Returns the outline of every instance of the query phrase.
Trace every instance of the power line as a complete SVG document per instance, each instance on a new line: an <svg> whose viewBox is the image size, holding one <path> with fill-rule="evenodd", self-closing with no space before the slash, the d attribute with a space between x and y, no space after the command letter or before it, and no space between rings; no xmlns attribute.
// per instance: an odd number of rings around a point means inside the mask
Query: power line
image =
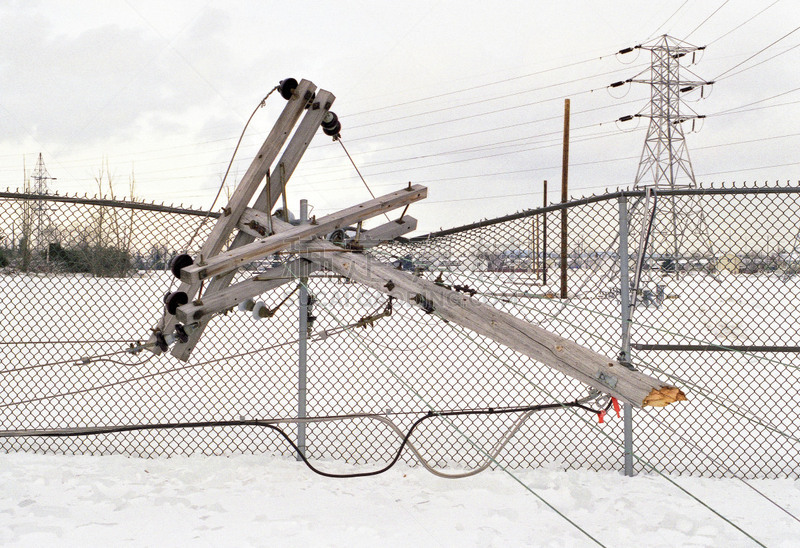
<svg viewBox="0 0 800 548"><path fill-rule="evenodd" d="M515 97L525 94L570 84L586 80L610 75L629 70L627 67L594 75L582 77L571 80L556 83L507 94L494 96L487 98L457 105L453 105L427 111L361 124L352 126L348 126L348 129L354 129L416 117L423 116L466 107L493 101ZM522 107L560 99L571 96L594 92L607 87L606 85L600 88L591 89L529 103L519 106Z"/></svg>
<svg viewBox="0 0 800 548"><path fill-rule="evenodd" d="M746 531L734 523L691 492L674 481L648 461L632 451L631 454L637 461L656 473L714 514L749 538L761 546L765 546ZM541 387L530 379L516 367L507 363L503 356L494 352L472 336L471 334L467 333L459 326L455 326L454 330L462 335L462 337L475 343L485 351L485 352L501 362L508 369L517 375L535 389L555 401L558 401L553 394ZM573 414L588 425L617 446L622 446L622 444L596 425L579 416L573 410Z"/></svg>
<svg viewBox="0 0 800 548"><path fill-rule="evenodd" d="M786 38L800 29L800 25L791 31L774 41L760 50L743 61L731 67L717 76L717 77L712 80L717 81L721 80L723 76L727 74L733 70L746 63L752 59L773 46Z"/></svg>
<svg viewBox="0 0 800 548"><path fill-rule="evenodd" d="M776 108L796 104L800 101L793 101L791 102L781 103L774 105L768 105L745 110L736 110L742 108L747 105L744 105L709 115L707 116L721 116L766 109L771 108ZM464 176L418 181L422 183L429 182L437 182L450 180L469 179L508 174L536 171L539 171L535 169L533 170L520 170L489 174L484 174ZM453 139L461 137L466 135L456 135L428 140L420 142L394 146L376 150L389 150ZM170 180L180 180L205 179L208 177L204 174L198 175L171 177ZM522 123L489 130L484 130L467 134L469 135L504 129L526 124ZM573 131L595 127L599 127L610 122L602 122L597 124L591 124L574 128ZM542 133L532 137L525 138L544 137L551 135L561 135L560 131ZM707 173L699 174L704 176L718 174L735 172L735 170L729 171ZM788 164L779 164L760 167L767 168L794 165L792 162ZM201 197L205 194L184 194L184 197ZM601 185L587 188L600 188L607 187L607 185ZM75 179L74 182L80 183L81 179ZM748 168L747 171L751 171L758 168ZM374 185L377 186L387 186L385 185ZM206 190L211 190L211 186ZM90 182L89 178L85 181ZM169 194L174 191L168 191ZM215 184L213 188L217 188Z"/></svg>
<svg viewBox="0 0 800 548"><path fill-rule="evenodd" d="M597 58L592 58L548 69L500 80L493 81L478 85L430 96L376 108L349 114L348 118L398 107L418 103L449 96L469 91L473 91L479 89L526 78L565 68L576 66L598 60L603 58L602 56Z"/></svg>
<svg viewBox="0 0 800 548"><path fill-rule="evenodd" d="M485 155L467 159L455 160L422 166L412 167L394 170L383 171L369 174L372 176L385 175L413 170L417 170L463 162L489 158L534 150L539 147L535 147L532 149L526 149L518 151L505 152L496 154ZM630 159L632 157L626 157L607 160L574 164L575 166L596 164ZM750 105L746 104L723 112L713 114L708 116L714 116L726 114L734 114L747 111L737 110ZM749 110L757 110L787 105L792 103L785 103L776 105L770 105ZM800 87L795 90L791 90L777 95L773 97L761 100L760 102L800 90ZM551 169L556 169L552 166L542 168L537 168L530 170L521 170L524 171L539 171ZM331 182L340 181L344 179L331 179L322 182ZM580 127L579 129L597 126L603 123ZM599 107L597 108L588 110L599 110L607 107ZM499 174L496 173L484 175L487 176L494 176ZM440 155L428 155L436 157ZM427 181L418 181L422 183ZM380 164L371 164L373 165L381 165ZM393 162L385 162L388 163L395 163Z"/></svg>
<svg viewBox="0 0 800 548"><path fill-rule="evenodd" d="M713 44L737 30L746 24L752 21L757 17L778 3L781 0L776 0L766 7L762 9L754 15L750 17L732 29L708 43L709 47L712 43Z"/></svg>
<svg viewBox="0 0 800 548"><path fill-rule="evenodd" d="M794 100L796 101L791 101L777 104L745 109L733 109L710 115L708 116L724 116L733 114L737 114L761 110L786 106L797 104L800 100Z"/></svg>
<svg viewBox="0 0 800 548"><path fill-rule="evenodd" d="M530 173L557 169L561 166L553 166L489 173L485 173L434 179L424 179L415 181L422 184L470 179L489 178L496 178L503 175L514 175L522 173ZM438 200L426 200L419 203L417 207L435 204L498 199L541 195L541 190L532 192L510 193ZM698 147L697 150L739 145L784 138L800 136L800 132L780 136L738 141ZM779 164L719 172L698 174L702 176L720 174L788 166L800 164L800 162ZM578 167L632 160L638 158L635 156L628 156L573 164L571 165ZM583 186L578 190L608 189L610 185L597 185ZM393 184L379 184L373 186L380 187L397 186ZM324 208L319 211L329 211Z"/></svg>
<svg viewBox="0 0 800 548"><path fill-rule="evenodd" d="M488 159L511 154L518 154L522 152L527 152L528 150L514 151L480 156L472 158L451 160L437 163L403 168L372 173L368 174L373 177L377 176L430 168L434 167L438 167L471 161ZM351 176L346 178L328 179L320 182L327 182L327 183L345 180L352 178ZM590 164L597 163L602 163L609 160L601 160L603 161L589 162ZM536 171L543 169L554 169L551 167L546 168L540 168ZM580 163L574 163L575 166L584 165ZM531 150L537 150L535 148Z"/></svg>
<svg viewBox="0 0 800 548"><path fill-rule="evenodd" d="M798 91L800 91L800 87L799 87L765 98L749 103L728 109L709 115L710 116L715 116L725 114L758 104L764 102Z"/></svg>
<svg viewBox="0 0 800 548"><path fill-rule="evenodd" d="M559 318L551 314L543 313L546 317L554 318L555 320L587 333L594 338L604 343L609 343L613 344L613 342L597 335L593 330L588 330L576 324L565 319ZM796 521L800 521L796 516L792 514L786 509L754 487L743 479L739 478L734 473L734 476L768 501L780 509ZM695 444L690 441L686 442L690 444L697 450L707 458L719 466L724 467L727 471L731 472L730 468L723 464L718 464L718 461L704 452ZM755 422L770 429L777 429L771 425L766 424L756 416ZM605 314L583 307L575 307L591 312L600 314L604 316L612 316ZM532 307L522 305L523 308L539 313L543 312ZM650 367L653 369L672 378L670 374L656 367ZM720 406L716 399L706 396L714 405ZM749 355L752 357L759 357L747 352L743 352L742 355ZM516 289L501 283L500 286L509 289ZM640 361L638 363L648 368L648 365ZM440 268L436 268L440 273L445 272ZM656 421L663 425L663 422L655 418ZM566 303L567 306L573 306L572 303ZM618 322L621 318L613 317ZM677 434L677 430L670 428L670 429ZM784 432L780 431L781 434L788 435ZM753 419L745 417L748 421ZM634 322L640 325L643 325L639 322ZM721 406L723 407L727 409L727 406ZM522 375L524 379L526 377Z"/></svg>
<svg viewBox="0 0 800 548"><path fill-rule="evenodd" d="M465 117L451 119L430 124L426 124L418 126L370 136L353 139L350 141L356 141L368 138L383 136L389 134L422 129L435 125L439 125L450 123L469 118L473 118L526 107L547 102L561 99L579 94L591 93L597 90L592 89L542 100L532 102L520 105L472 115ZM138 170L137 172L140 177L157 173L168 173L174 171L186 171L185 165L180 167L166 168L155 170ZM517 126L555 119L556 117L542 118L544 119L531 120L518 124L496 128L493 130L499 130ZM220 161L203 164L197 164L191 167L197 168L219 166L225 165L225 161ZM181 156L191 156L192 154L175 155L160 156L156 159L168 159ZM319 149L332 145L330 144L311 146L310 149ZM399 146L413 146L417 144L426 144L432 141L426 141L422 143L411 143ZM577 114L610 107L596 107L598 108L577 112ZM377 149L370 152L393 149L399 147L389 147L382 149ZM228 138L210 142L225 141L230 140ZM75 160L69 163L75 164L81 160ZM82 179L75 177L74 181L81 181ZM616 103L619 104L627 104L634 101L629 101L624 103ZM192 176L179 178L196 178ZM230 164L228 164L228 172L230 169ZM241 143L241 135L238 142ZM254 147L242 147L245 148L256 148ZM469 133L468 135L472 135L476 133Z"/></svg>
<svg viewBox="0 0 800 548"><path fill-rule="evenodd" d="M520 480L515 474L490 454L485 451L482 446L465 433L452 421L444 417L445 422L450 428L507 474L524 488L566 521L597 544L603 547L601 543L571 519L546 500L533 489ZM394 368L383 360L368 343L364 343L362 334L350 330L343 332L370 354L379 363L382 368L394 378L415 398L432 411L436 411L435 407ZM320 302L321 307L341 326L345 324L331 309ZM557 399L555 403L562 404ZM292 274L296 279L300 279Z"/></svg>
<svg viewBox="0 0 800 548"><path fill-rule="evenodd" d="M701 27L718 12L730 1L728 0L724 0L724 2L715 10L699 24L690 32L684 36L684 39L688 40L689 37Z"/></svg>
<svg viewBox="0 0 800 548"><path fill-rule="evenodd" d="M793 50L800 46L800 42L798 44L787 49L772 56L758 62L750 66L741 69L725 77L727 79L765 63Z"/></svg>
<svg viewBox="0 0 800 548"><path fill-rule="evenodd" d="M687 5L688 1L689 0L685 0L662 24L646 39L649 40L659 34L659 31L674 17L683 9L683 7Z"/></svg>
<svg viewBox="0 0 800 548"><path fill-rule="evenodd" d="M387 132L369 135L348 140L351 142L408 132L462 121L527 107L554 100L555 99L546 99L527 103L486 112L468 115L411 127L399 129ZM620 104L626 104L639 101L635 101L631 100L624 103L619 103L575 112L575 114L579 114L607 108L613 108ZM519 125L556 119L560 119L562 115L558 115L525 122ZM570 94L555 98L556 99L593 92L595 90L589 90L581 92Z"/></svg>
<svg viewBox="0 0 800 548"><path fill-rule="evenodd" d="M563 145L563 139L548 139L531 143L519 143L502 145L486 144L465 148L448 150L435 153L364 163L361 167L370 167L407 162L431 158L447 157L455 155L500 150L515 147L526 147L494 154L463 159L464 162L480 159L527 152ZM578 143L610 136L618 136L625 135L617 130L589 135L581 138L572 139L570 143ZM344 172L344 167L304 172L315 175L323 175ZM535 139L541 136L533 135L513 141Z"/></svg>
<svg viewBox="0 0 800 548"><path fill-rule="evenodd" d="M717 175L731 173L737 173L741 172L754 171L762 169L769 169L779 167L784 167L795 166L800 165L800 161L796 162L792 162L776 164L756 166L756 167L734 169L730 170L711 172L704 173L699 175L705 176L712 175Z"/></svg>
<svg viewBox="0 0 800 548"><path fill-rule="evenodd" d="M748 411L741 411L737 403L727 399L705 394L702 395L714 404L741 416L750 422L754 423L795 442L800 442L798 438L754 414L748 415ZM518 303L518 307L539 314L577 330L600 342L608 344L614 344L613 342L597 334L593 329L584 327L564 318L542 311L539 307ZM637 364L645 366L669 377L685 385L690 386L700 391L711 392L707 388L672 374L640 360L637 360ZM620 318L612 314L567 302L559 305L619 322ZM630 322L635 325L672 335L687 336L657 326L639 321ZM767 358L763 358L751 352L743 351L737 351L741 355L746 357L780 364L795 369L800 369L796 366ZM538 299L533 299L530 303L549 305L551 301L538 295ZM691 340L717 346L721 349L725 349L725 345L715 345L694 337L687 337ZM487 298L503 301L503 298L495 295L481 293ZM519 288L506 285L499 281L499 287L515 291ZM470 279L477 279L477 276L471 276L465 273L457 274ZM446 272L438 266L436 270L441 273ZM723 404L727 401L733 407Z"/></svg>

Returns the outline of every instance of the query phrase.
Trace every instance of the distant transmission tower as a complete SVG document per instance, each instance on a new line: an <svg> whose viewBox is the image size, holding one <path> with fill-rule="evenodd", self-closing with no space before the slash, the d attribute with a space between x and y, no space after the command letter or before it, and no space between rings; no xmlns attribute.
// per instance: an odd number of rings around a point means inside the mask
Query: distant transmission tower
<svg viewBox="0 0 800 548"><path fill-rule="evenodd" d="M43 234L49 224L49 219L47 213L48 209L42 197L48 194L48 181L57 179L50 176L45 166L42 154L39 153L38 161L36 166L31 174L30 178L33 184L32 189L33 193L38 197L35 202L34 207L34 213L36 220L36 247L42 247L44 243Z"/></svg>
<svg viewBox="0 0 800 548"><path fill-rule="evenodd" d="M696 188L697 184L685 138L684 127L690 122L693 130L697 120L703 118L686 104L682 97L699 88L702 98L704 86L714 83L699 78L683 65L695 64L697 52L705 49L663 34L652 42L621 51L620 54L639 49L651 52L651 66L627 81L615 83L612 87L628 83L642 83L650 86L651 95L650 102L636 115L622 117L621 121L631 120L635 117L649 118L649 124L634 184L634 189L652 189L656 195L665 190ZM668 196L658 199L658 211L650 231L651 252L660 256L662 269L672 270L692 267L686 262L695 262L701 258L711 262L709 267L713 268L714 256L707 233L704 213L695 201L687 197ZM689 74L689 79L683 76L682 71ZM649 72L649 77L642 76Z"/></svg>
<svg viewBox="0 0 800 548"><path fill-rule="evenodd" d="M681 78L681 60L691 54L693 65L695 54L705 48L690 45L665 34L649 44L637 46L641 49L651 52L650 79L631 78L630 82L650 84L651 96L649 106L635 116L651 119L648 129L633 188L654 187L658 189L696 188L696 181L684 135L684 123L705 117L696 113L684 103L681 95L711 83L698 78L693 80Z"/></svg>

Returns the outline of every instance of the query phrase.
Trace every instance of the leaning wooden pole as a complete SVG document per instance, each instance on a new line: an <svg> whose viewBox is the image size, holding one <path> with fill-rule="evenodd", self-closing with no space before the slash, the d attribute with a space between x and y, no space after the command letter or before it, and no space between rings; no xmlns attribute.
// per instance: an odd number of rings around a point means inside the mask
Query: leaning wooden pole
<svg viewBox="0 0 800 548"><path fill-rule="evenodd" d="M563 146L562 163L562 190L561 201L563 205L568 201L568 176L569 154L570 99L565 99L564 112ZM567 209L565 205L561 209L561 271L560 296L562 300L568 298L567 289L568 254L567 227Z"/></svg>
<svg viewBox="0 0 800 548"><path fill-rule="evenodd" d="M342 253L342 249L323 239L297 245L294 250L306 259L380 292L416 305L433 314L482 336L486 337L634 406L664 406L686 398L681 391L641 372L627 369L616 361L571 341L479 301L464 293L451 290L392 267L362 254ZM290 229L289 225L277 221L275 225L276 232Z"/></svg>

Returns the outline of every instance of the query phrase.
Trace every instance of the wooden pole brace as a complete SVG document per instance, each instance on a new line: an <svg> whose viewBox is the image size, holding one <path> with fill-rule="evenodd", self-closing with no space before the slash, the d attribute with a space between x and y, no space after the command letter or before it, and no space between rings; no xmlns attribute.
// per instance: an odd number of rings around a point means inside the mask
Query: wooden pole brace
<svg viewBox="0 0 800 548"><path fill-rule="evenodd" d="M236 188L225 209L226 214L219 217L209 236L201 249L199 256L203 260L218 254L234 230L242 213L253 197L305 109L317 88L312 82L302 79L292 96L288 101L281 114ZM182 283L177 290L186 293L191 301L200 288L200 283L192 284ZM168 333L173 329L176 322L174 316L165 315L158 328L163 332ZM148 345L154 353L160 354L160 350L152 345ZM318 129L319 123L314 129Z"/></svg>
<svg viewBox="0 0 800 548"><path fill-rule="evenodd" d="M307 277L322 267L303 259L298 259L276 268L269 269L241 282L211 294L206 294L199 303L189 303L178 308L176 314L177 319L182 323L204 322L211 316L236 306L240 303L302 277ZM368 249L379 244L415 230L418 222L412 217L407 216L400 222L394 220L362 233L361 248ZM340 252L345 251L341 248L335 247Z"/></svg>
<svg viewBox="0 0 800 548"><path fill-rule="evenodd" d="M373 217L427 197L427 188L415 184L409 189L400 190L323 217L312 223L292 227L280 233L262 238L254 242L210 258L204 262L185 267L181 271L181 279L188 284L198 284L203 280L233 271L240 266L265 257L276 251L282 250L305 239L309 239L349 225L356 222ZM252 209L247 209L241 216L241 226L249 226L253 221L265 227L267 222L265 213Z"/></svg>
<svg viewBox="0 0 800 548"><path fill-rule="evenodd" d="M660 406L687 399L680 390L646 374L625 368L617 362L592 350L474 299L466 294L449 290L360 254L342 254L336 252L335 246L326 242L315 242L311 244L299 244L298 248L304 258L378 291L420 306L444 319L497 342L599 390L637 407L647 405ZM324 247L325 251L302 253L302 246Z"/></svg>
<svg viewBox="0 0 800 548"><path fill-rule="evenodd" d="M287 181L293 173L335 99L333 94L325 90L319 90L311 103L306 99L299 105L298 118L307 104L308 108L277 164L283 165L282 172ZM266 184L262 189L254 205L255 209L268 212L272 210L280 196L280 189L282 185L281 177L269 175L269 169L277 154L277 150L273 156L263 158L269 161L262 177L266 179ZM176 344L172 351L173 356L183 361L187 360L200 338L206 326L205 322L200 322L198 328L189 336L189 342ZM209 295L230 285L234 272L214 278L206 288L205 294ZM229 249L234 249L250 243L254 240L253 235L239 232L235 237ZM272 139L277 127L280 131L281 143L285 142L293 127L280 124L280 118L267 140ZM234 225L239 226L242 213L252 197L251 192L242 207L237 207L231 216L237 215ZM189 288L188 294L190 302L199 288L199 284L190 284L182 283L179 291ZM167 317L167 332L174 326L176 317ZM303 91L299 85L295 96L308 97L308 90ZM247 174L238 187L250 183ZM261 152L254 161L261 161ZM261 184L259 180L256 189ZM230 231L225 239L229 237Z"/></svg>

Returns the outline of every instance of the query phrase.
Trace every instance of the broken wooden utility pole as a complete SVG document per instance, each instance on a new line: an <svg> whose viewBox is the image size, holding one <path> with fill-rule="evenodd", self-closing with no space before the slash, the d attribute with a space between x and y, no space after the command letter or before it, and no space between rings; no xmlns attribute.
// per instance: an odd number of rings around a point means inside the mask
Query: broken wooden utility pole
<svg viewBox="0 0 800 548"><path fill-rule="evenodd" d="M322 89L314 95L315 86L305 80L298 83L292 79L288 92L281 91L288 104L248 172L240 183L196 259L184 254L171 261L171 272L182 281L179 289L165 298L165 319L154 331L155 352L167 352L170 343L178 340L171 353L182 360L187 360L211 317L243 303L251 303L254 297L289 282L304 279L315 270L324 268L377 291L420 307L427 312L496 342L634 406L663 406L686 398L680 390L571 341L479 301L467 293L448 288L396 269L364 254L363 250L416 229L416 220L405 215L408 205L427 196L427 188L414 185L323 217L295 226L271 213L278 198L285 193L285 185L318 128L337 140L341 127L335 115L329 111L334 96ZM230 285L237 268L276 252L292 253L300 257L281 266L266 269L247 280ZM404 207L399 218L367 231L360 231L362 221ZM303 110L308 110L278 163L279 178L268 177L272 164ZM335 244L325 236L354 224L359 227L356 238ZM251 209L248 204L265 178L266 183ZM227 251L221 251L235 229L239 231ZM205 294L195 299L201 283L209 281Z"/></svg>

